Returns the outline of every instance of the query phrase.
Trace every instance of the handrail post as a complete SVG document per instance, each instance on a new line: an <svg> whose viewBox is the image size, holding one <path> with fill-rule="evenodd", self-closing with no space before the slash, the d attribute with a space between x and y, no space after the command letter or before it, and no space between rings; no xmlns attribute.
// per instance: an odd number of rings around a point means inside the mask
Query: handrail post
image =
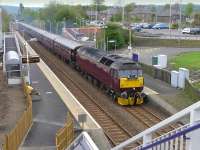
<svg viewBox="0 0 200 150"><path fill-rule="evenodd" d="M194 132L191 132L189 136L190 136L189 149L190 150L199 150L199 145L200 133L200 129L198 129ZM195 109L197 110L192 110L190 114L190 121L191 125L194 125L195 123L200 121L200 109Z"/></svg>
<svg viewBox="0 0 200 150"><path fill-rule="evenodd" d="M145 145L152 141L152 134L145 134L143 137L143 145Z"/></svg>

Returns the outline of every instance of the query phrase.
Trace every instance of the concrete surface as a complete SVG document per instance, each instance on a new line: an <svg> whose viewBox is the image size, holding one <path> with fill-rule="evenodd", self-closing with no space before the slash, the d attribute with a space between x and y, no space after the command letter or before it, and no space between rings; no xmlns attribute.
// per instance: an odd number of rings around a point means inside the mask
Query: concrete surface
<svg viewBox="0 0 200 150"><path fill-rule="evenodd" d="M107 139L104 134L102 129L100 126L87 111L78 101L64 85L50 69L41 59L41 62L39 63L38 64L39 67L52 85L64 103L69 109L76 121L78 121L78 115L81 114L86 114L87 118L85 123L84 126L84 130L87 130L92 138L100 149L108 149L110 148L110 144L108 143Z"/></svg>
<svg viewBox="0 0 200 150"><path fill-rule="evenodd" d="M67 109L62 101L51 85L45 77L37 66L38 65L30 65L30 70L32 85L40 94L41 98L40 100L36 101L35 102L33 98L33 124L22 146L22 148L44 147L54 147L55 145L55 137L57 130L64 126L65 121L67 112Z"/></svg>

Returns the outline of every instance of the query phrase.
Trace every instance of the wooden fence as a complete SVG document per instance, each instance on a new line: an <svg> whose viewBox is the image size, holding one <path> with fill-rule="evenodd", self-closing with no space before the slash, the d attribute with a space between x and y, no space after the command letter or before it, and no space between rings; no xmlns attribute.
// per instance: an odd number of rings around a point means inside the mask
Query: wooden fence
<svg viewBox="0 0 200 150"><path fill-rule="evenodd" d="M26 97L27 102L27 106L25 111L24 111L22 115L18 121L14 129L9 133L5 136L5 142L2 147L3 147L3 150L17 150L19 147L21 143L24 138L24 137L27 133L27 132L32 124L32 99L30 95L31 87L26 85L24 82L23 87L24 93Z"/></svg>
<svg viewBox="0 0 200 150"><path fill-rule="evenodd" d="M67 120L64 127L58 130L58 132L56 134L56 146L57 150L63 150L69 146L73 140L74 138L74 125L73 120L70 114L68 112L67 119Z"/></svg>

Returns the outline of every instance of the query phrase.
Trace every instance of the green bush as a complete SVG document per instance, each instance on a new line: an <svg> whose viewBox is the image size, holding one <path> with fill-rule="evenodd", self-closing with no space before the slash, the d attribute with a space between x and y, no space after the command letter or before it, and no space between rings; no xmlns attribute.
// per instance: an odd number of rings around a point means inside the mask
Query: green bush
<svg viewBox="0 0 200 150"><path fill-rule="evenodd" d="M9 25L11 18L11 17L3 8L2 13L2 23L3 21L2 27L2 31L5 32L9 32Z"/></svg>
<svg viewBox="0 0 200 150"><path fill-rule="evenodd" d="M106 31L106 36L108 47L109 50L114 49L115 49L115 43L109 43L108 41L112 40L116 41L116 47L119 48L123 47L125 44L125 39L123 29L117 24L113 23L109 23L107 26Z"/></svg>
<svg viewBox="0 0 200 150"><path fill-rule="evenodd" d="M178 29L179 27L180 26L176 23L175 23L171 25L171 29Z"/></svg>
<svg viewBox="0 0 200 150"><path fill-rule="evenodd" d="M99 48L103 48L104 36L104 31L106 32L105 35L105 39L108 50L114 50L115 48L115 43L108 43L110 42L107 42L111 40L116 41L116 47L117 49L127 46L129 43L129 30L125 29L122 28L119 24L115 23L110 23L105 26L108 27L104 30L103 28L102 31L97 37L97 47ZM133 42L133 34L132 36L132 44Z"/></svg>

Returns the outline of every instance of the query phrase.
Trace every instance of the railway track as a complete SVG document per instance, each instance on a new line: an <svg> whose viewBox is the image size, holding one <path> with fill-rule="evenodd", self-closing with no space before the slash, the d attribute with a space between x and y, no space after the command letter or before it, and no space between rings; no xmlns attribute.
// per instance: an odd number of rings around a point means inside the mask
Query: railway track
<svg viewBox="0 0 200 150"><path fill-rule="evenodd" d="M132 134L125 128L116 121L109 112L106 111L102 106L98 104L94 97L90 96L80 85L71 78L63 66L64 65L66 65L61 61L54 55L48 51L41 45L38 43L32 43L31 45L35 50L61 80L70 90L76 96L79 101L90 113L101 126L103 129L106 135L109 139L110 140L112 145L114 146L119 144L120 143L133 136L135 134ZM166 118L167 117L160 117L160 115L155 114L152 110L144 106L139 106L141 107L125 107L125 111L129 113L147 128L151 127L152 126ZM170 126L165 128L158 131L156 136L159 136L172 130L176 128L174 125L170 125ZM130 146L129 145L128 149L135 147L136 147L142 143L140 141Z"/></svg>
<svg viewBox="0 0 200 150"><path fill-rule="evenodd" d="M136 118L142 123L147 127L145 128L149 128L165 119L166 119L166 117L162 117L155 113L155 111L154 111L149 108L145 106L139 106L141 107L136 107L128 108L130 107L125 108L127 112L128 112ZM164 128L163 128L156 132L156 136L160 136L173 130L176 129L176 128L181 126L181 124L179 123L175 123L177 124L170 125Z"/></svg>
<svg viewBox="0 0 200 150"><path fill-rule="evenodd" d="M49 52L42 50L45 48L39 45L41 44L34 43L36 44L31 44L32 46L35 50L46 63L61 80L70 90L76 97L79 101L90 113L101 126L104 130L105 134L111 142L113 146L117 145L122 142L133 136L133 135L122 126L115 120L113 118L106 110L99 105L95 99L88 94L85 90L81 88L81 86L74 81L67 73L64 68L60 64L58 58ZM133 144L126 148L131 148L136 147L142 143L140 142Z"/></svg>

